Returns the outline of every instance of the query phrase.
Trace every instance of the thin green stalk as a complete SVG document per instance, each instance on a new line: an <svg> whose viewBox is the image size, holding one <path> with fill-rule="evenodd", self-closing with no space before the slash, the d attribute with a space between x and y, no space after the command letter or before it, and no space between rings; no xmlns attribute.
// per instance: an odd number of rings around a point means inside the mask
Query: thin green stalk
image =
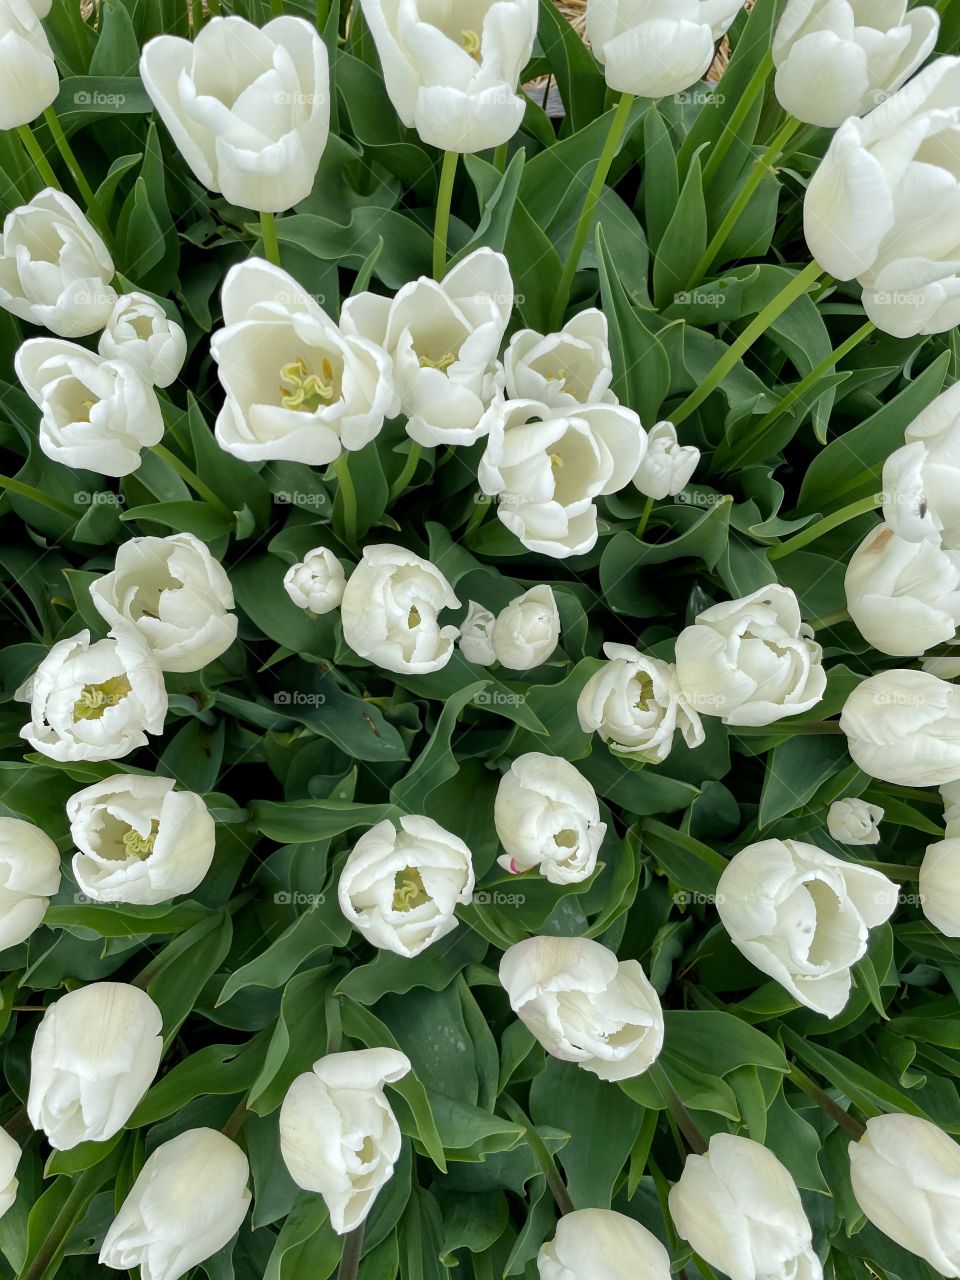
<svg viewBox="0 0 960 1280"><path fill-rule="evenodd" d="M411 441L409 450L403 467L390 491L389 504L393 503L403 494L414 475L422 453L422 447L417 441Z"/></svg>
<svg viewBox="0 0 960 1280"><path fill-rule="evenodd" d="M494 150L493 157L493 166L502 174L505 170L507 165L508 153L508 143L503 143Z"/></svg>
<svg viewBox="0 0 960 1280"><path fill-rule="evenodd" d="M347 451L343 450L333 464L333 468L338 481L343 505L344 523L344 538L347 544L352 547L356 545L357 531L357 500L355 487L349 469Z"/></svg>
<svg viewBox="0 0 960 1280"><path fill-rule="evenodd" d="M315 23L318 31L322 32L326 25L329 14L329 0L316 0L316 10Z"/></svg>
<svg viewBox="0 0 960 1280"><path fill-rule="evenodd" d="M815 619L809 620L809 625L814 632L827 629L839 624L850 621L850 616L847 610L842 609Z"/></svg>
<svg viewBox="0 0 960 1280"><path fill-rule="evenodd" d="M440 280L446 274L447 254L447 244L453 191L459 157L459 153L452 151L446 151L443 156L438 193L433 246L433 275L436 280Z"/></svg>
<svg viewBox="0 0 960 1280"><path fill-rule="evenodd" d="M573 1213L575 1208L551 1154L536 1129L522 1110L509 1095L503 1094L501 1100L503 1108L514 1122L524 1128L527 1142L539 1165L561 1214Z"/></svg>
<svg viewBox="0 0 960 1280"><path fill-rule="evenodd" d="M228 1118L221 1131L230 1139L234 1139L238 1134L251 1113L247 1107L247 1097L245 1096Z"/></svg>
<svg viewBox="0 0 960 1280"><path fill-rule="evenodd" d="M858 1141L866 1131L864 1126L838 1104L822 1089L813 1082L795 1063L790 1063L789 1076L793 1083L816 1102L835 1122Z"/></svg>
<svg viewBox="0 0 960 1280"><path fill-rule="evenodd" d="M716 364L706 377L670 417L675 426L681 423L704 402L738 364L745 353L768 329L778 317L782 314L815 283L822 273L819 264L813 261L773 298Z"/></svg>
<svg viewBox="0 0 960 1280"><path fill-rule="evenodd" d="M772 54L768 51L761 60L746 87L729 121L723 129L721 134L710 150L703 168L702 183L705 192L715 176L759 95L763 92L773 65Z"/></svg>
<svg viewBox="0 0 960 1280"><path fill-rule="evenodd" d="M644 534L648 524L654 505L654 499L651 497L647 497L635 533L635 537L642 540Z"/></svg>
<svg viewBox="0 0 960 1280"><path fill-rule="evenodd" d="M614 112L603 148L597 162L576 226L554 299L551 326L554 330L560 329L566 309L572 284L587 237L592 216L601 195L626 127L634 101L634 95L623 93Z"/></svg>
<svg viewBox="0 0 960 1280"><path fill-rule="evenodd" d="M476 495L475 500L474 507L460 540L465 543L483 522L494 499L483 501L476 500L484 495Z"/></svg>
<svg viewBox="0 0 960 1280"><path fill-rule="evenodd" d="M0 475L0 488L22 497L32 500L52 510L73 520L77 520L77 513L73 508L63 503L40 490L13 478Z"/></svg>
<svg viewBox="0 0 960 1280"><path fill-rule="evenodd" d="M90 213L95 219L99 220L99 209L97 199L70 144L52 106L46 109L43 117L57 146Z"/></svg>
<svg viewBox="0 0 960 1280"><path fill-rule="evenodd" d="M847 522L875 510L881 506L883 501L883 494L876 494L852 503L825 517L798 533L788 540L770 548L767 555L770 560L781 559L804 547Z"/></svg>
<svg viewBox="0 0 960 1280"><path fill-rule="evenodd" d="M707 1151L708 1145L660 1062L655 1062L649 1070L650 1077L668 1104L668 1109L684 1139L692 1152L701 1155Z"/></svg>
<svg viewBox="0 0 960 1280"><path fill-rule="evenodd" d="M233 514L229 508L193 470L175 454L161 443L153 446L151 451L157 456L170 465L180 478L201 498L212 506L222 515L232 522Z"/></svg>
<svg viewBox="0 0 960 1280"><path fill-rule="evenodd" d="M356 1280L362 1253L365 1222L361 1221L360 1225L344 1237L343 1249L337 1275L337 1280Z"/></svg>
<svg viewBox="0 0 960 1280"><path fill-rule="evenodd" d="M17 133L29 157L46 185L57 190L63 189L30 125L26 124L17 128Z"/></svg>
<svg viewBox="0 0 960 1280"><path fill-rule="evenodd" d="M275 265L280 266L280 254L275 215L271 212L265 211L260 216L261 237L265 256L268 261Z"/></svg>
<svg viewBox="0 0 960 1280"><path fill-rule="evenodd" d="M889 877L907 880L919 880L921 867L902 864L868 861L862 861L860 865L876 870Z"/></svg>

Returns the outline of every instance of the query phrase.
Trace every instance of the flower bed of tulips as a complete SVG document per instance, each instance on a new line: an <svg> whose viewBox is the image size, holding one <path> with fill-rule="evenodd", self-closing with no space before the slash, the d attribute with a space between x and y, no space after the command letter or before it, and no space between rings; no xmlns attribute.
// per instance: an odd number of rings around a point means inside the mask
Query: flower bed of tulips
<svg viewBox="0 0 960 1280"><path fill-rule="evenodd" d="M946 0L587 0L585 42L548 0L0 0L0 585L5 645L0 662L0 1279L234 1280L922 1280L960 1275L960 343L960 1ZM720 82L704 80L723 38L730 55Z"/></svg>

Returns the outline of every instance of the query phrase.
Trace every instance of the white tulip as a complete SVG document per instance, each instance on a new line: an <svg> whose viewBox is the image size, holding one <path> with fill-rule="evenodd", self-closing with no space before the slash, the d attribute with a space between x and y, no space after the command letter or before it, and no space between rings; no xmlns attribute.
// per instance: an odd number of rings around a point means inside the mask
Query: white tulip
<svg viewBox="0 0 960 1280"><path fill-rule="evenodd" d="M0 245L0 305L22 320L46 328L64 339L86 336L102 328L110 316L117 294L110 283L115 269L106 244L74 200L59 190L44 188L28 203L15 208L5 217Z"/></svg>
<svg viewBox="0 0 960 1280"><path fill-rule="evenodd" d="M649 498L660 499L679 494L690 481L700 460L700 450L694 445L679 445L676 429L670 421L660 421L647 432L647 449L632 482L640 492Z"/></svg>
<svg viewBox="0 0 960 1280"><path fill-rule="evenodd" d="M720 1132L710 1137L707 1154L688 1154L680 1180L671 1188L668 1199L669 1211L678 1233L702 1259L734 1280L822 1280L823 1268L813 1248L811 1226L804 1212L800 1194L788 1170L771 1151L752 1139Z"/></svg>
<svg viewBox="0 0 960 1280"><path fill-rule="evenodd" d="M776 69L775 94L786 111L807 124L835 128L850 116L861 116L886 98L916 72L935 47L940 19L932 7L907 8L907 0L889 0L881 5L872 0L789 0L776 32L773 45L773 58Z"/></svg>
<svg viewBox="0 0 960 1280"><path fill-rule="evenodd" d="M245 1219L252 1199L248 1186L249 1168L247 1157L236 1143L218 1131L208 1128L190 1129L156 1147L146 1161L103 1239L99 1259L100 1265L127 1272L139 1266L144 1280L177 1280L229 1243Z"/></svg>
<svg viewBox="0 0 960 1280"><path fill-rule="evenodd" d="M307 552L303 560L290 567L283 578L283 586L291 601L298 607L318 616L331 612L340 605L346 584L346 577L341 561L327 547L317 547Z"/></svg>
<svg viewBox="0 0 960 1280"><path fill-rule="evenodd" d="M573 765L559 757L532 752L516 758L500 781L494 805L494 824L505 855L498 858L499 865L515 874L537 868L547 881L556 884L568 884L583 881L594 872L607 825L600 821L600 808L594 788Z"/></svg>
<svg viewBox="0 0 960 1280"><path fill-rule="evenodd" d="M475 881L471 852L463 841L426 816L404 815L399 820L399 827L387 819L375 825L358 840L344 863L338 886L338 899L345 918L373 945L410 959L456 928L455 906L471 902Z"/></svg>
<svg viewBox="0 0 960 1280"><path fill-rule="evenodd" d="M671 1280L670 1256L654 1235L635 1220L612 1210L585 1209L568 1213L558 1221L554 1238L541 1247L537 1259L540 1280Z"/></svg>
<svg viewBox="0 0 960 1280"><path fill-rule="evenodd" d="M827 826L830 837L839 843L847 845L875 845L880 841L879 825L884 815L884 808L855 797L846 797L833 802L830 806L827 817Z"/></svg>
<svg viewBox="0 0 960 1280"><path fill-rule="evenodd" d="M180 323L169 319L166 312L154 299L143 293L133 292L118 298L99 341L98 352L107 360L121 359L136 369L144 381L159 387L168 387L179 375L187 356L187 339Z"/></svg>
<svg viewBox="0 0 960 1280"><path fill-rule="evenodd" d="M403 7L380 0L361 0L361 7L379 54L386 88L394 108L405 126L416 129L423 141L442 150L473 154L503 144L517 132L524 117L525 99L518 89L519 76L531 56L539 16L535 0L499 0L495 8L480 0L466 0L456 8L438 9L422 0L411 0Z"/></svg>
<svg viewBox="0 0 960 1280"><path fill-rule="evenodd" d="M631 646L606 642L602 648L608 661L586 683L577 702L577 714L583 732L596 732L614 751L657 764L666 759L672 748L675 731L679 729L688 747L694 748L704 743L705 735L699 714L688 704L678 682L674 665L641 653Z"/></svg>
<svg viewBox="0 0 960 1280"><path fill-rule="evenodd" d="M920 904L924 915L931 924L947 937L960 937L960 835L945 833L945 838L927 846L920 869L919 882Z"/></svg>
<svg viewBox="0 0 960 1280"><path fill-rule="evenodd" d="M548 1053L561 1060L575 1063L606 1081L620 1081L645 1073L657 1058L663 1045L664 1022L659 999L637 960L618 961L616 954L601 944L587 938L538 936L513 944L502 956L498 975L515 1013Z"/></svg>
<svg viewBox="0 0 960 1280"><path fill-rule="evenodd" d="M465 618L460 627L459 646L465 659L475 665L488 666L498 660L491 641L492 632L496 619L492 612L472 601L468 601L468 610Z"/></svg>
<svg viewBox="0 0 960 1280"><path fill-rule="evenodd" d="M509 399L529 399L561 409L574 409L582 404L616 403L616 397L610 388L613 376L612 363L608 345L608 324L603 312L591 307L577 314L557 333L542 335L531 329L520 330L512 337L504 358L506 389Z"/></svg>
<svg viewBox="0 0 960 1280"><path fill-rule="evenodd" d="M32 676L14 693L15 699L31 703L31 720L20 732L35 750L55 760L115 760L148 743L146 734L162 734L168 703L162 673L151 650L132 626L115 626L109 638L91 643L89 630L55 643Z"/></svg>
<svg viewBox="0 0 960 1280"><path fill-rule="evenodd" d="M341 616L345 642L360 656L394 673L424 674L439 670L450 660L458 630L455 626L439 626L438 613L445 608L458 609L459 602L446 578L433 564L403 548L389 543L364 547L361 561L351 574L342 597Z"/></svg>
<svg viewBox="0 0 960 1280"><path fill-rule="evenodd" d="M809 249L820 266L840 280L858 279L863 289L862 303L868 318L883 331L899 338L944 332L960 322L960 239L956 229L956 211L960 195L960 57L943 57L935 61L862 120L852 116L840 126L807 189L804 206L804 228Z"/></svg>
<svg viewBox="0 0 960 1280"><path fill-rule="evenodd" d="M61 879L60 858L56 844L37 826L17 818L0 817L0 951L26 940L41 923L51 898L59 891ZM0 1171L0 1186L4 1185Z"/></svg>
<svg viewBox="0 0 960 1280"><path fill-rule="evenodd" d="M115 477L125 476L140 468L142 450L161 442L164 430L161 408L154 389L140 377L134 368L122 360L108 361L80 346L57 339L37 338L23 342L13 361L20 382L42 413L38 437L41 450L50 458L65 465Z"/></svg>
<svg viewBox="0 0 960 1280"><path fill-rule="evenodd" d="M586 32L595 55L604 68L607 85L613 90L648 98L659 98L681 93L703 78L714 60L716 42L729 30L744 0L588 0L586 12Z"/></svg>
<svg viewBox="0 0 960 1280"><path fill-rule="evenodd" d="M203 880L212 863L215 847L215 824L201 796L188 791L174 791L174 781L161 777L114 774L72 795L65 806L73 841L78 850L73 859L73 873L82 892L92 900L155 905L195 890Z"/></svg>
<svg viewBox="0 0 960 1280"><path fill-rule="evenodd" d="M960 551L946 551L930 540L906 541L884 522L874 527L851 557L845 576L846 605L851 618L863 637L878 651L895 656L919 656L936 645L954 640L960 620Z"/></svg>
<svg viewBox="0 0 960 1280"><path fill-rule="evenodd" d="M510 602L497 616L491 632L491 643L497 659L505 668L515 671L531 670L549 659L560 641L560 616L552 588L541 584L530 589Z"/></svg>
<svg viewBox="0 0 960 1280"><path fill-rule="evenodd" d="M728 725L762 726L809 710L821 700L827 687L821 646L814 641L812 629L801 620L797 598L791 589L774 583L740 599L722 602L704 610L676 641L677 678L686 698L699 713L719 716Z"/></svg>
<svg viewBox="0 0 960 1280"><path fill-rule="evenodd" d="M871 1224L906 1250L926 1260L938 1275L953 1278L960 1277L960 1240L956 1226L960 1211L960 1146L929 1120L896 1112L868 1118L863 1138L849 1144L851 1184L857 1202Z"/></svg>
<svg viewBox="0 0 960 1280"><path fill-rule="evenodd" d="M85 1141L104 1142L123 1128L155 1077L163 1049L161 1013L156 1004L144 991L123 982L95 982L70 992L49 1005L37 1030L32 1049L27 1112L34 1129L43 1130L52 1148L66 1151Z"/></svg>
<svg viewBox="0 0 960 1280"><path fill-rule="evenodd" d="M439 283L425 276L404 285L392 300L367 292L345 300L340 317L343 329L387 350L393 359L395 383L410 437L422 446L471 445L487 434L502 412L504 373L497 357L512 311L515 291L505 256L482 247L451 268Z"/></svg>
<svg viewBox="0 0 960 1280"><path fill-rule="evenodd" d="M311 192L328 136L330 105L327 49L314 24L291 14L274 19L260 29L238 16L209 18L193 42L169 35L157 36L143 48L139 70L150 99L196 178L211 191L221 193L231 203L250 210L280 212L302 202Z"/></svg>
<svg viewBox="0 0 960 1280"><path fill-rule="evenodd" d="M851 759L868 775L892 783L914 787L935 786L960 780L960 689L929 673L912 670L889 670L862 681L847 698L838 724L846 736Z"/></svg>
<svg viewBox="0 0 960 1280"><path fill-rule="evenodd" d="M839 859L802 841L769 839L747 846L734 856L720 877L716 893L717 912L733 943L754 966L782 985L799 1003L827 1017L836 1017L847 1004L852 984L851 967L866 954L869 929L886 921L898 905L898 887L877 871Z"/></svg>
<svg viewBox="0 0 960 1280"><path fill-rule="evenodd" d="M314 1063L312 1072L299 1075L290 1086L279 1112L280 1148L285 1165L298 1187L321 1194L327 1206L334 1231L342 1235L355 1229L366 1218L381 1188L390 1180L401 1151L401 1133L383 1088L402 1079L412 1068L409 1059L398 1050L382 1047L330 1054Z"/></svg>
<svg viewBox="0 0 960 1280"><path fill-rule="evenodd" d="M926 539L950 549L960 548L960 383L956 383L923 410L906 429L904 446L888 457L883 469L884 518L902 538L912 541Z"/></svg>
<svg viewBox="0 0 960 1280"><path fill-rule="evenodd" d="M596 497L615 493L631 481L644 455L647 439L636 413L620 405L595 405L562 411L531 400L509 400L502 415L494 422L477 474L482 492L498 498L498 518L528 549L560 559L592 550L598 535Z"/></svg>
<svg viewBox="0 0 960 1280"><path fill-rule="evenodd" d="M0 1219L11 1208L16 1199L19 1184L16 1173L22 1153L18 1142L0 1127Z"/></svg>
<svg viewBox="0 0 960 1280"><path fill-rule="evenodd" d="M0 97L0 130L13 130L29 124L51 106L58 95L60 82L53 54L40 20L36 5L29 0L0 0L0 81L4 85Z"/></svg>
<svg viewBox="0 0 960 1280"><path fill-rule="evenodd" d="M227 398L214 426L217 441L224 450L246 461L285 460L321 466L337 460L342 450L357 451L376 437L386 417L394 416L398 408L392 380L390 359L378 345L339 328L314 298L287 273L262 259L251 258L233 266L227 274L221 294L224 327L211 336L211 351Z"/></svg>

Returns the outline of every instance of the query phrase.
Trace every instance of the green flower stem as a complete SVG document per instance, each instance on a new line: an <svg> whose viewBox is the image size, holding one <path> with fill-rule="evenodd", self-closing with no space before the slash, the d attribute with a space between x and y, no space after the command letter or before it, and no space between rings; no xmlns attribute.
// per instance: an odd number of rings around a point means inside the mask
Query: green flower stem
<svg viewBox="0 0 960 1280"><path fill-rule="evenodd" d="M161 443L152 447L152 453L166 462L193 491L232 523L233 515L230 509L196 473L174 453Z"/></svg>
<svg viewBox="0 0 960 1280"><path fill-rule="evenodd" d="M907 880L918 880L920 876L920 867L902 864L868 861L862 861L860 865L876 870L889 877Z"/></svg>
<svg viewBox="0 0 960 1280"><path fill-rule="evenodd" d="M72 520L77 520L77 512L71 507L36 488L13 478L0 475L0 489L34 501Z"/></svg>
<svg viewBox="0 0 960 1280"><path fill-rule="evenodd" d="M787 143L800 127L800 122L791 117L777 134L760 157L755 162L743 186L696 267L689 283L691 287L701 282L707 275L729 236L740 220L752 197L765 175L782 155Z"/></svg>
<svg viewBox="0 0 960 1280"><path fill-rule="evenodd" d="M635 537L642 540L644 534L646 530L654 505L654 499L651 497L647 497L635 533Z"/></svg>
<svg viewBox="0 0 960 1280"><path fill-rule="evenodd" d="M702 174L702 184L705 192L715 177L733 142L739 135L741 129L758 96L763 92L773 66L772 54L768 51L761 60L747 85L729 121L707 155Z"/></svg>
<svg viewBox="0 0 960 1280"><path fill-rule="evenodd" d="M337 1273L337 1280L356 1280L360 1263L363 1245L364 1229L365 1224L362 1220L359 1226L344 1237L343 1248L341 1259Z"/></svg>
<svg viewBox="0 0 960 1280"><path fill-rule="evenodd" d="M669 417L675 425L679 425L706 400L736 366L744 354L768 329L778 317L782 314L820 278L822 270L814 260L774 297L737 339L700 384Z"/></svg>
<svg viewBox="0 0 960 1280"><path fill-rule="evenodd" d="M29 157L46 185L58 190L63 190L48 160L30 125L26 124L17 129L17 133Z"/></svg>
<svg viewBox="0 0 960 1280"><path fill-rule="evenodd" d="M501 1098L502 1106L512 1121L524 1128L526 1140L539 1165L561 1214L573 1213L575 1208L551 1154L534 1126L514 1100L505 1093Z"/></svg>
<svg viewBox="0 0 960 1280"><path fill-rule="evenodd" d="M504 143L494 149L493 158L493 165L502 175L507 167L508 151L508 144Z"/></svg>
<svg viewBox="0 0 960 1280"><path fill-rule="evenodd" d="M856 1140L860 1139L866 1131L864 1126L838 1104L822 1089L813 1082L795 1063L790 1063L789 1077L793 1083L816 1102L836 1123Z"/></svg>
<svg viewBox="0 0 960 1280"><path fill-rule="evenodd" d="M469 538L479 527L483 522L491 505L493 500L491 499L487 501L475 501L473 510L461 537L461 541L466 543Z"/></svg>
<svg viewBox="0 0 960 1280"><path fill-rule="evenodd" d="M46 109L43 117L61 155L69 170L90 214L102 225L102 220L96 195L86 178L81 165L71 147L64 131L52 106Z"/></svg>
<svg viewBox="0 0 960 1280"><path fill-rule="evenodd" d="M264 255L269 262L275 265L280 266L280 254L275 215L271 212L261 212L260 219L261 238L263 245Z"/></svg>
<svg viewBox="0 0 960 1280"><path fill-rule="evenodd" d="M232 1113L222 1128L223 1134L232 1140L236 1137L251 1113L246 1106L247 1099L245 1096Z"/></svg>
<svg viewBox="0 0 960 1280"><path fill-rule="evenodd" d="M851 621L849 613L844 609L825 615L822 617L809 620L809 625L814 632L827 629L844 622Z"/></svg>
<svg viewBox="0 0 960 1280"><path fill-rule="evenodd" d="M614 111L606 139L594 171L576 226L554 299L551 321L551 329L556 330L561 327L573 281L588 234L592 216L601 195L626 127L635 98L630 94L623 94Z"/></svg>
<svg viewBox="0 0 960 1280"><path fill-rule="evenodd" d="M344 539L350 547L356 546L357 532L357 502L355 486L349 471L347 451L343 450L333 464L333 469L338 481L343 505L344 521Z"/></svg>
<svg viewBox="0 0 960 1280"><path fill-rule="evenodd" d="M422 452L422 446L417 442L411 440L410 447L402 469L390 491L388 503L391 504L401 497L416 471Z"/></svg>
<svg viewBox="0 0 960 1280"><path fill-rule="evenodd" d="M883 498L882 494L876 494L852 503L823 518L786 541L768 549L768 559L773 560L781 559L806 546L836 528L851 520L875 510L882 505Z"/></svg>
<svg viewBox="0 0 960 1280"><path fill-rule="evenodd" d="M655 1062L649 1069L650 1077L667 1103L669 1111L684 1139L693 1153L701 1155L707 1151L708 1145L660 1062Z"/></svg>
<svg viewBox="0 0 960 1280"><path fill-rule="evenodd" d="M438 194L433 246L433 277L439 281L446 273L447 255L447 243L451 209L452 196L459 157L459 152L448 151L443 154Z"/></svg>

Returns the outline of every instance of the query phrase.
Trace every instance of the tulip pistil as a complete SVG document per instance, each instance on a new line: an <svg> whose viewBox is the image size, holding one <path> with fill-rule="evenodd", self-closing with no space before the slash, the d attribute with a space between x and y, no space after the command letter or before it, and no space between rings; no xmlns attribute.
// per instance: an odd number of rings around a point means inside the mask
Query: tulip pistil
<svg viewBox="0 0 960 1280"><path fill-rule="evenodd" d="M158 819L154 818L151 823L150 833L145 838L135 828L129 827L122 837L122 842L126 855L143 860L153 853L159 825Z"/></svg>
<svg viewBox="0 0 960 1280"><path fill-rule="evenodd" d="M638 673L635 679L637 687L637 697L634 704L636 709L642 711L649 710L651 701L655 701L652 678L646 673Z"/></svg>
<svg viewBox="0 0 960 1280"><path fill-rule="evenodd" d="M469 56L478 62L482 61L482 53L481 40L479 34L473 30L463 30L461 33L462 46Z"/></svg>
<svg viewBox="0 0 960 1280"><path fill-rule="evenodd" d="M108 707L115 705L124 697L131 692L131 685L126 676L118 675L98 684L85 684L73 706L73 718L75 722L84 719L100 719Z"/></svg>
<svg viewBox="0 0 960 1280"><path fill-rule="evenodd" d="M419 355L419 363L421 368L429 368L444 372L452 366L456 358L452 352L447 352L436 360L427 355Z"/></svg>
<svg viewBox="0 0 960 1280"><path fill-rule="evenodd" d="M395 889L392 902L393 910L401 912L407 912L430 901L430 897L425 888L419 871L416 867L408 866L397 872L395 879Z"/></svg>
<svg viewBox="0 0 960 1280"><path fill-rule="evenodd" d="M310 414L322 407L328 406L335 398L334 369L328 357L324 356L321 362L322 377L311 372L302 355L281 367L280 374L282 384L279 390L282 407Z"/></svg>
<svg viewBox="0 0 960 1280"><path fill-rule="evenodd" d="M420 625L421 621L422 621L421 616L416 606L411 606L408 614L407 623L408 626L411 630Z"/></svg>

